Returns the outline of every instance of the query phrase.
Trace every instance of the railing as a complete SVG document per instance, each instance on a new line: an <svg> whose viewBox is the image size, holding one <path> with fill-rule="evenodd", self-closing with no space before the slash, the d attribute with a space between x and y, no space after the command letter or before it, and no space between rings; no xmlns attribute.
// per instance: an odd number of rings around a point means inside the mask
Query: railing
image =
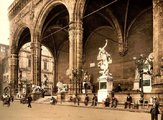
<svg viewBox="0 0 163 120"><path fill-rule="evenodd" d="M33 0L14 0L14 2L10 5L8 9L8 13L9 19L11 19L15 17L27 4L31 1Z"/></svg>

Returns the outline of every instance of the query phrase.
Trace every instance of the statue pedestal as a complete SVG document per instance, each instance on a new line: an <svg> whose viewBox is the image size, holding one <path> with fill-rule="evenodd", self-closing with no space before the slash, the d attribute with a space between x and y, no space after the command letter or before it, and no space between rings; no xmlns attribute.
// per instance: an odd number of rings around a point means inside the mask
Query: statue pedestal
<svg viewBox="0 0 163 120"><path fill-rule="evenodd" d="M111 92L113 88L113 80L111 76L103 76L98 78L99 83L98 98L98 102L102 102L104 100L106 100L104 99L108 96L107 95L111 94Z"/></svg>
<svg viewBox="0 0 163 120"><path fill-rule="evenodd" d="M134 84L133 90L139 90L139 80L136 80L135 79Z"/></svg>

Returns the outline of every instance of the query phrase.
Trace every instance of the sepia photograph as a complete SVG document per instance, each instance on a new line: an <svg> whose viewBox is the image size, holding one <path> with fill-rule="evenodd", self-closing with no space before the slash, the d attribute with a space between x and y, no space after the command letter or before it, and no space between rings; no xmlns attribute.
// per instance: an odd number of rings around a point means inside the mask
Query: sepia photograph
<svg viewBox="0 0 163 120"><path fill-rule="evenodd" d="M163 0L5 0L1 0L0 5L0 120L163 120Z"/></svg>

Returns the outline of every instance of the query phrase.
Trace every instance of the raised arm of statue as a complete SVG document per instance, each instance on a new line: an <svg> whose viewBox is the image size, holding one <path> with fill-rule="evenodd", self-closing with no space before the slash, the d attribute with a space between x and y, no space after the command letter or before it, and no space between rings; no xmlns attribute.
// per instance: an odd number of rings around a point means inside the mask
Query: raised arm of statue
<svg viewBox="0 0 163 120"><path fill-rule="evenodd" d="M99 48L100 52L99 50L99 54L105 52L105 49L107 45L108 41L107 39L105 45L101 48Z"/></svg>
<svg viewBox="0 0 163 120"><path fill-rule="evenodd" d="M106 53L105 49L107 45L108 41L107 39L105 45L101 48L99 48L99 52L97 58L97 60L103 59L104 55L105 57L107 53Z"/></svg>
<svg viewBox="0 0 163 120"><path fill-rule="evenodd" d="M106 42L103 48L104 49L105 49L108 43L108 40L106 38Z"/></svg>

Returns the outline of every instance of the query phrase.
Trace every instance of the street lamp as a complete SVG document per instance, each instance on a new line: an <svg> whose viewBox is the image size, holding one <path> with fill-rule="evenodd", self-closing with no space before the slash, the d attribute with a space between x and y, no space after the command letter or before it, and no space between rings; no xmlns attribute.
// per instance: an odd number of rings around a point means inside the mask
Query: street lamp
<svg viewBox="0 0 163 120"><path fill-rule="evenodd" d="M75 94L77 97L77 69L73 69L72 71L73 77L73 81L75 81L75 87L76 85L75 90Z"/></svg>
<svg viewBox="0 0 163 120"><path fill-rule="evenodd" d="M81 79L82 71L84 70L80 69L74 69L72 70L73 76L73 78L75 82L75 87L76 85L75 90L75 94L77 97L78 91L79 89L79 93L81 93L82 87L80 81L81 83Z"/></svg>
<svg viewBox="0 0 163 120"><path fill-rule="evenodd" d="M144 64L146 60L146 59L143 54L140 54L139 58L133 57L134 60L138 70L139 76L139 86L141 89L140 93L140 97L141 97L140 101L142 104L144 100L144 96L143 85L143 72Z"/></svg>

